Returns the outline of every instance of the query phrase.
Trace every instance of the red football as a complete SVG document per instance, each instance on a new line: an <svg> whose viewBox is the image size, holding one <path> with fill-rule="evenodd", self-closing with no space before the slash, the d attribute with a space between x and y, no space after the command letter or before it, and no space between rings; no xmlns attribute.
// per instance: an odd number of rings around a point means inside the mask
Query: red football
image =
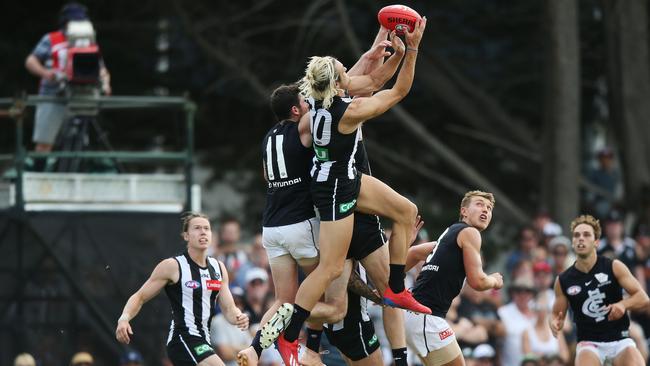
<svg viewBox="0 0 650 366"><path fill-rule="evenodd" d="M406 32L412 32L416 24L421 18L419 14L414 10L407 6L401 5L392 5L382 8L378 13L378 20L381 25L390 30L395 30L399 34L403 34Z"/></svg>

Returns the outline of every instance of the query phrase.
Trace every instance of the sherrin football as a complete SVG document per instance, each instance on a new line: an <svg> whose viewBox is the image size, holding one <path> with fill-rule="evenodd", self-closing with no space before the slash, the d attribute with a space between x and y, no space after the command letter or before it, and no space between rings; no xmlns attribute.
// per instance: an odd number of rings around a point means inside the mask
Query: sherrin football
<svg viewBox="0 0 650 366"><path fill-rule="evenodd" d="M399 34L403 34L407 32L411 33L414 29L416 24L421 18L419 14L416 11L409 7L404 5L391 5L383 8L378 12L378 19L380 24L389 30L394 30Z"/></svg>

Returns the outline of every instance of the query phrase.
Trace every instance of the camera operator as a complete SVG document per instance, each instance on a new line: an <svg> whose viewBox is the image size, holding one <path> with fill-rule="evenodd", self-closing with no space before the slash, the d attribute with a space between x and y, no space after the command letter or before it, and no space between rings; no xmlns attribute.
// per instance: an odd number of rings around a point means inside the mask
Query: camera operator
<svg viewBox="0 0 650 366"><path fill-rule="evenodd" d="M70 73L68 63L71 62L68 51L75 46L68 43L68 35L66 31L70 22L86 21L92 33L92 42L94 47L94 31L88 17L86 7L75 2L64 5L60 12L59 21L60 30L48 33L43 36L25 62L25 66L30 73L41 78L39 89L39 95L51 96L62 95L67 82L72 82L66 72ZM50 152L63 123L66 117L66 105L61 103L43 102L36 107L35 125L33 135L33 140L36 145L35 150L39 152ZM111 94L110 76L97 50L98 67L97 83L101 82L101 90L107 95Z"/></svg>

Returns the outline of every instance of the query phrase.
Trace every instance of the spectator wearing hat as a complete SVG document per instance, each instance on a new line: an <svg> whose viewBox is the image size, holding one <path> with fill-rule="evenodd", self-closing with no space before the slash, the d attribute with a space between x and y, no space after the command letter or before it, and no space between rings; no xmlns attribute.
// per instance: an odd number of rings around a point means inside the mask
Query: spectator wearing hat
<svg viewBox="0 0 650 366"><path fill-rule="evenodd" d="M269 294L269 278L268 273L263 268L256 267L247 271L245 278L246 285L245 292L245 300L244 311L249 313L249 316L251 324L256 324L260 323L265 311L265 302L266 298Z"/></svg>
<svg viewBox="0 0 650 366"><path fill-rule="evenodd" d="M536 294L536 290L532 279L528 277L520 277L515 279L509 288L509 292L511 301L498 309L499 318L504 319L504 323L506 330L506 336L502 348L502 365L507 366L518 366L521 362L523 356L521 342L524 330L533 325L536 318L536 314L532 310L530 306L532 300Z"/></svg>
<svg viewBox="0 0 650 366"><path fill-rule="evenodd" d="M36 366L36 362L34 358L31 354L27 353L22 353L18 355L17 355L14 361L14 366Z"/></svg>
<svg viewBox="0 0 650 366"><path fill-rule="evenodd" d="M473 366L495 366L496 357L496 353L494 348L490 344L484 343L479 345L474 349L472 353L472 358L474 359Z"/></svg>
<svg viewBox="0 0 650 366"><path fill-rule="evenodd" d="M604 232L604 237L600 239L600 243L598 247L597 254L612 259L617 259L625 264L641 285L645 292L646 284L644 270L642 264L637 256L636 247L636 242L630 237L625 235L624 225L623 221L624 217L622 212L617 210L612 210L605 219Z"/></svg>
<svg viewBox="0 0 650 366"><path fill-rule="evenodd" d="M211 323L211 329L210 333L211 339L211 343L217 353L227 366L236 366L237 353L248 346L252 340L252 335L247 331L243 331L236 326L229 323L222 312L214 317ZM245 312L245 294L242 288L234 286L230 289L235 305L240 311Z"/></svg>
<svg viewBox="0 0 650 366"><path fill-rule="evenodd" d="M535 323L524 331L522 335L522 353L525 355L533 354L541 357L559 355L564 362L568 362L570 357L568 347L563 332L559 332L557 338L554 337L548 325L549 317L553 301L549 301L548 291L538 293L533 307L536 317Z"/></svg>
<svg viewBox="0 0 650 366"><path fill-rule="evenodd" d="M567 236L559 235L552 239L549 243L549 250L551 261L552 272L554 278L560 273L567 269L573 262L575 258L570 249L571 247L571 241Z"/></svg>
<svg viewBox="0 0 650 366"><path fill-rule="evenodd" d="M142 355L137 351L135 350L130 350L121 355L120 360L120 365L123 366L142 366L144 362Z"/></svg>
<svg viewBox="0 0 650 366"><path fill-rule="evenodd" d="M74 354L70 362L70 366L90 366L94 365L94 359L92 355L90 353L86 352L79 352L75 354Z"/></svg>
<svg viewBox="0 0 650 366"><path fill-rule="evenodd" d="M546 261L538 261L533 264L533 279L536 290L538 294L543 293L550 299L548 302L553 303L554 297L554 292L552 288L554 278L551 265Z"/></svg>

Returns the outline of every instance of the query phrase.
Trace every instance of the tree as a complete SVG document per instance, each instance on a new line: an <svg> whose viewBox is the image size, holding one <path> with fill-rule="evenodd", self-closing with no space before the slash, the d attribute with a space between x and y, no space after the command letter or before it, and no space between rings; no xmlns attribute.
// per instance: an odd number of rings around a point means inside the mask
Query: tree
<svg viewBox="0 0 650 366"><path fill-rule="evenodd" d="M542 201L547 204L552 217L562 223L568 222L578 213L580 166L580 77L578 35L577 1L544 1L544 33L546 42L545 57L545 90L543 102L544 119L542 128L544 141L542 175Z"/></svg>
<svg viewBox="0 0 650 366"><path fill-rule="evenodd" d="M648 2L644 0L631 0L627 1L603 0L602 3L604 12L607 50L607 69L609 88L610 124L617 140L622 157L626 204L631 209L637 211L645 209L639 205L647 202L650 189L650 126L647 119L650 114L650 76L648 68L650 61L648 53Z"/></svg>

